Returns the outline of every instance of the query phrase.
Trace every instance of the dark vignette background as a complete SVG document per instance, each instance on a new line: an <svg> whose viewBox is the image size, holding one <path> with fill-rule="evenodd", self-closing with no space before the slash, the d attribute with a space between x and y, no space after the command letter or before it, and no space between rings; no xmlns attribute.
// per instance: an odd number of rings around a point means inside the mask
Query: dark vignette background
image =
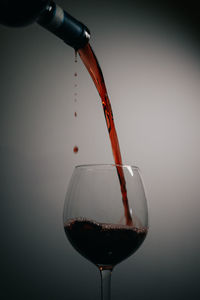
<svg viewBox="0 0 200 300"><path fill-rule="evenodd" d="M199 299L200 290L199 285L200 266L199 255L200 246L199 237L199 205L200 186L199 175L200 163L199 154L200 150L199 119L200 112L199 13L196 2L161 1L157 3L150 1L90 1L56 1L70 13L88 25L92 33L91 43L98 57L104 73L113 108L125 163L138 165L142 171L148 199L150 216L150 232L144 244L136 254L119 265L113 273L112 284L112 299L175 299ZM0 26L0 105L1 155L0 159L1 181L1 262L1 299L53 299L100 299L99 275L97 269L74 251L64 236L62 225L62 212L67 186L74 166L81 163L109 163L113 161L101 106L97 93L88 75L80 61L75 66L73 50L34 23L28 27L11 29ZM78 71L78 104L74 103L74 71ZM74 156L72 149L76 143L80 149L80 153ZM79 115L76 121L73 116L75 109Z"/></svg>

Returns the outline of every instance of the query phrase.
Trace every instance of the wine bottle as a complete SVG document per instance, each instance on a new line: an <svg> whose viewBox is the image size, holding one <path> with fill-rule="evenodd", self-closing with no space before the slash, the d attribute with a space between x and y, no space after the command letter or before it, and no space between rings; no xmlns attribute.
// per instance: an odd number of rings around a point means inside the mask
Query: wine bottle
<svg viewBox="0 0 200 300"><path fill-rule="evenodd" d="M90 36L90 32L88 28L65 11L51 0L0 0L0 23L7 26L11 26L15 27L20 26L25 26L34 22L36 22L40 25L60 38L66 43L77 50L84 47L88 43Z"/></svg>

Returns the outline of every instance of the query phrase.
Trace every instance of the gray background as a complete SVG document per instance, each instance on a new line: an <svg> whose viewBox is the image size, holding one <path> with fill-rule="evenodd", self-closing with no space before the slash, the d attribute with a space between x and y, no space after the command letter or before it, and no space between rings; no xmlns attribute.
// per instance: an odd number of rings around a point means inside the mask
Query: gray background
<svg viewBox="0 0 200 300"><path fill-rule="evenodd" d="M171 21L171 9L165 12L138 6L131 1L56 1L70 13L88 25L92 33L91 43L102 67L111 100L124 163L140 166L142 172L148 200L150 220L150 232L144 244L136 254L122 263L114 270L112 280L112 299L176 299L199 299L200 251L199 233L200 185L199 175L200 129L200 71L198 42L192 38L191 27L185 26L184 17L181 23ZM97 268L76 253L65 237L62 225L62 213L67 185L75 165L89 163L112 163L113 160L100 99L88 74L80 60L75 65L73 50L55 37L34 23L28 27L13 29L0 26L0 78L1 196L0 206L1 218L1 283L0 294L3 299L53 299L100 299L100 278ZM75 81L74 74L77 70L78 102L74 103ZM75 155L72 150L76 143L81 151ZM77 111L78 117L74 119L74 111Z"/></svg>

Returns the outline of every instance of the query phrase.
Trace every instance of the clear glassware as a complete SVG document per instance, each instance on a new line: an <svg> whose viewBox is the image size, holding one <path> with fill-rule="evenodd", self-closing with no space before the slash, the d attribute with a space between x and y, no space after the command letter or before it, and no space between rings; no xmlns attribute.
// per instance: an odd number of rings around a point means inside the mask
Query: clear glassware
<svg viewBox="0 0 200 300"><path fill-rule="evenodd" d="M144 188L138 168L126 165L108 165L84 165L75 167L67 192L65 201L63 218L65 233L73 247L83 256L94 264L99 268L101 275L101 292L102 290L101 300L110 300L110 290L111 272L116 265L131 255L140 247L146 236L148 229L148 211ZM128 226L125 214L126 207L122 200L122 196L118 174L119 170L123 172L125 177L128 202L128 208L132 221Z"/></svg>

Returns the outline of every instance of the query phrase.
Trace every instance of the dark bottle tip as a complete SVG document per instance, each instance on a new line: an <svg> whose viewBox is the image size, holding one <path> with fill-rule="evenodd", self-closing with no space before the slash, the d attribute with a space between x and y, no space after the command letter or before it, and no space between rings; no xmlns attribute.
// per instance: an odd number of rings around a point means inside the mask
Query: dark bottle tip
<svg viewBox="0 0 200 300"><path fill-rule="evenodd" d="M89 42L90 36L90 32L88 28L84 25L82 23L82 32L80 36L76 39L76 42L73 38L74 41L72 47L74 47L76 51L77 50L82 48ZM68 41L64 41L68 44L70 43Z"/></svg>
<svg viewBox="0 0 200 300"><path fill-rule="evenodd" d="M60 38L66 43L77 50L84 47L88 42L90 38L90 32L88 28L83 24L66 12L52 1L50 1L46 8L40 16L38 20L38 23L45 28L53 33Z"/></svg>

